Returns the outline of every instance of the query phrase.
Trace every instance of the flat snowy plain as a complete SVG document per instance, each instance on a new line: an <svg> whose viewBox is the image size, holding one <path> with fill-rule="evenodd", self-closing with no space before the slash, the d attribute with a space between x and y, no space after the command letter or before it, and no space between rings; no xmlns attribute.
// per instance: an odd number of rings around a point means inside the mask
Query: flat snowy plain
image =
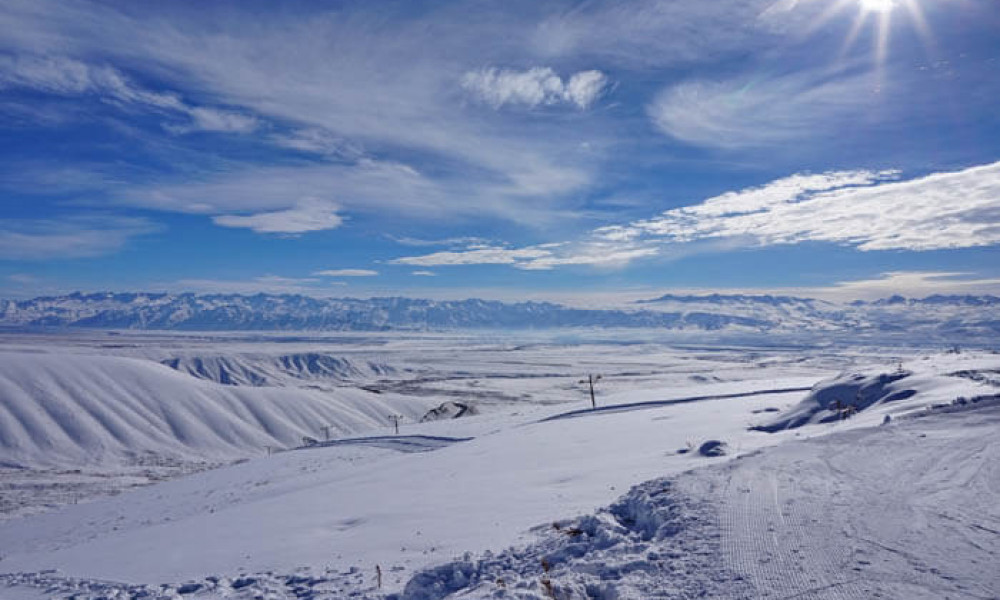
<svg viewBox="0 0 1000 600"><path fill-rule="evenodd" d="M985 351L946 353L934 348L745 347L638 340L612 333L538 334L193 335L92 332L73 335L6 335L0 339L0 594L3 600L130 598L259 599L398 598L1000 598L1000 355ZM475 406L472 416L421 422L428 411L447 402ZM594 411L582 377L601 373ZM722 456L704 456L698 449L710 439L726 442ZM864 408L846 421L838 419L836 403ZM398 437L386 417L402 416Z"/></svg>

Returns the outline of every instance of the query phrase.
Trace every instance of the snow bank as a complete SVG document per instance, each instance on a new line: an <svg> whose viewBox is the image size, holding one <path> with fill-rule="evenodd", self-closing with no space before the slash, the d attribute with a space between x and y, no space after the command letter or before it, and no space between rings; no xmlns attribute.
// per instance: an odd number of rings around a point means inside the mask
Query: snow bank
<svg viewBox="0 0 1000 600"><path fill-rule="evenodd" d="M330 426L332 434L341 435L386 427L386 414L402 414L411 419L420 418L432 402L348 389L325 391L299 389L231 387L198 380L153 362L127 358L73 355L0 353L0 464L11 466L66 466L105 463L128 464L168 457L205 461L233 459L266 453L266 449L299 446L305 436L324 438L323 426Z"/></svg>

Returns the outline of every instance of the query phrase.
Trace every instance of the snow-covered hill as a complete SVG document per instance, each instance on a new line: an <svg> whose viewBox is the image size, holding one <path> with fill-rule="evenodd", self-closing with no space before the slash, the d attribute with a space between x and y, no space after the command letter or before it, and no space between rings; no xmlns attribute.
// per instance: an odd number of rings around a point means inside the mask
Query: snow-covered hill
<svg viewBox="0 0 1000 600"><path fill-rule="evenodd" d="M297 387L307 383L330 383L349 382L355 384L389 375L394 375L398 370L387 364L367 360L333 356L317 352L279 355L259 354L246 354L188 355L163 360L162 363L172 368L195 377L227 385L278 386L291 384Z"/></svg>
<svg viewBox="0 0 1000 600"><path fill-rule="evenodd" d="M267 447L281 448L301 445L303 437L325 438L324 425L335 435L352 434L386 427L386 414L402 414L414 421L435 405L434 401L405 398L388 393L374 394L358 389L316 390L267 387L236 387L200 380L149 360L87 355L0 353L0 461L6 466L132 464L146 460L180 459L203 461L229 460L265 454Z"/></svg>
<svg viewBox="0 0 1000 600"><path fill-rule="evenodd" d="M882 301L839 304L805 298L763 295L719 295L687 296L669 295L636 303L629 309L582 309L544 302L507 303L481 300L441 301L404 298L313 298L297 295L216 295L121 293L74 294L17 301L0 300L0 326L184 330L320 330L541 329L571 327L634 328L724 332L884 336L901 335L917 340L939 337L976 342L1000 332L1000 299L992 296L931 296L922 300L893 297Z"/></svg>

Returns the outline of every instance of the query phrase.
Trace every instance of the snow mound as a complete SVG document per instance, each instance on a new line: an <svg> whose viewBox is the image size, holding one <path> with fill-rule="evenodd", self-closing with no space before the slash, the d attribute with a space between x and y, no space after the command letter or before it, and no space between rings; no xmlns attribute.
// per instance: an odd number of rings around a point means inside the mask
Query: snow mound
<svg viewBox="0 0 1000 600"><path fill-rule="evenodd" d="M911 398L918 394L917 390L909 386L912 372L900 370L892 373L865 374L859 373L847 373L818 383L807 396L796 406L769 423L753 427L757 430L771 432L800 427L807 424L826 423L843 420L852 416L873 406Z"/></svg>
<svg viewBox="0 0 1000 600"><path fill-rule="evenodd" d="M162 361L165 365L198 378L228 385L259 386L280 386L289 383L300 386L302 381L328 381L336 383L348 381L364 381L395 374L396 369L388 365L371 361L346 358L319 353L300 353L277 356L245 354L209 356L191 356L175 357Z"/></svg>
<svg viewBox="0 0 1000 600"><path fill-rule="evenodd" d="M324 425L337 435L352 434L384 426L386 414L402 414L413 420L428 410L429 403L386 394L376 396L360 390L340 389L333 392L301 389L232 387L198 380L154 362L128 358L77 355L0 353L0 464L34 466L69 466L101 464L134 464L151 456L200 461L229 460L263 454L270 449L298 446L304 437L322 437Z"/></svg>
<svg viewBox="0 0 1000 600"><path fill-rule="evenodd" d="M902 364L892 371L849 372L817 383L801 402L767 422L754 426L754 430L773 432L814 424L859 420L868 425L878 424L887 415L897 416L916 411L953 405L961 398L979 399L996 393L996 382L993 377L1000 362L1000 358L993 356L980 357L959 355L953 356L942 355L913 361L904 369Z"/></svg>
<svg viewBox="0 0 1000 600"><path fill-rule="evenodd" d="M523 548L511 548L498 554L487 552L477 560L468 554L461 559L417 573L407 584L401 594L387 595L386 600L437 600L456 597L466 598L511 597L526 599L575 598L678 598L717 597L722 590L730 592L744 585L722 566L714 507L696 498L700 495L679 489L672 480L658 479L638 485L612 505L591 515L542 527L540 541Z"/></svg>

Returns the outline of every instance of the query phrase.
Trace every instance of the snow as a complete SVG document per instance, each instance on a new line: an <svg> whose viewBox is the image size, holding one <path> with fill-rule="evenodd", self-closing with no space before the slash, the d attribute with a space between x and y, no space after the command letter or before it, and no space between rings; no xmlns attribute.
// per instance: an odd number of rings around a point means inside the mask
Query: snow
<svg viewBox="0 0 1000 600"><path fill-rule="evenodd" d="M433 403L387 394L374 394L357 389L325 390L233 387L202 381L149 361L128 358L61 354L26 354L0 353L0 462L6 466L46 466L102 464L136 464L151 456L203 461L232 460L265 453L268 447L282 448L300 445L304 436L324 438L323 426L330 425L335 434L354 433L383 425L387 415L401 413L412 419L421 417Z"/></svg>
<svg viewBox="0 0 1000 600"><path fill-rule="evenodd" d="M0 460L25 464L25 483L35 473L53 478L72 471L39 470L47 462L105 467L118 474L138 453L237 463L0 524L0 598L35 600L41 588L52 598L275 598L522 598L995 597L999 582L991 566L1000 549L998 426L1000 354L926 354L826 349L672 348L655 344L512 344L507 340L368 337L354 345L323 342L226 339L165 348L140 336L124 336L130 344L96 350L86 338L61 347L29 338L10 339L0 361ZM160 365L166 357L233 356L251 369L272 368L268 385L221 385ZM332 372L299 378L273 357L316 353L387 366L381 374ZM833 390L866 400L863 409L845 421L827 419ZM478 415L418 423L431 408L460 400L476 406ZM319 423L339 423L337 439L291 450L306 435L322 440ZM595 411L578 379L587 373L602 373ZM722 457L690 451L714 440L726 445ZM399 435L392 435L384 415L407 414ZM801 426L753 430L774 419ZM268 443L290 449L267 456L261 449ZM383 587L375 588L376 564L383 574ZM171 421L184 436L167 436ZM889 402L902 389L913 393Z"/></svg>

